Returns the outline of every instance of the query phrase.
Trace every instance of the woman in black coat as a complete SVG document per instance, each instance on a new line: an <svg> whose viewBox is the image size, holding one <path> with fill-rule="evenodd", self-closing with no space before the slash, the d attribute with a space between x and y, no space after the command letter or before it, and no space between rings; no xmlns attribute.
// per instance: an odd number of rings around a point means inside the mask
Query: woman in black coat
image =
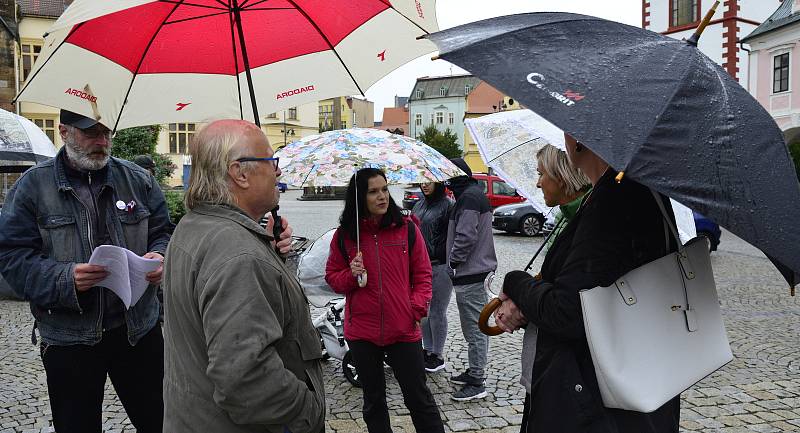
<svg viewBox="0 0 800 433"><path fill-rule="evenodd" d="M503 329L514 329L529 320L539 327L530 400L526 402L526 424L521 431L534 432L593 433L670 433L679 431L679 395L650 414L606 408L603 405L583 325L579 290L608 286L627 272L676 250L675 241L668 235L670 248L666 248L663 218L656 201L648 188L625 178L620 182L615 181L615 173L602 159L567 135L567 153L571 162L588 176L594 187L584 199L581 208L550 249L542 266L541 280L536 280L524 271L513 271L505 276L502 299L513 303L518 310L517 316L498 318ZM672 210L667 200L664 207Z"/></svg>
<svg viewBox="0 0 800 433"><path fill-rule="evenodd" d="M420 229L426 243L432 267L432 295L428 315L421 322L423 341L425 369L429 372L435 372L446 368L443 351L447 335L448 324L447 319L447 309L453 289L451 280L447 272L446 257L446 245L449 214L455 203L447 195L443 183L423 183L420 188L424 196L413 208L412 212L420 221Z"/></svg>

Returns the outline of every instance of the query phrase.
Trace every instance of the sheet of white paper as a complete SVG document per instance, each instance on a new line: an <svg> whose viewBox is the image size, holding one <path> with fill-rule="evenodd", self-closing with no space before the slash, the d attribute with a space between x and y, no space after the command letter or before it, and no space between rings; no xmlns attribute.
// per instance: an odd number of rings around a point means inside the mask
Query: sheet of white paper
<svg viewBox="0 0 800 433"><path fill-rule="evenodd" d="M162 262L158 259L146 259L139 256L127 249L111 245L101 245L94 250L88 264L104 265L110 274L96 286L106 287L117 295L123 302L127 308L136 304L146 290L149 284L146 278L146 274L157 269Z"/></svg>

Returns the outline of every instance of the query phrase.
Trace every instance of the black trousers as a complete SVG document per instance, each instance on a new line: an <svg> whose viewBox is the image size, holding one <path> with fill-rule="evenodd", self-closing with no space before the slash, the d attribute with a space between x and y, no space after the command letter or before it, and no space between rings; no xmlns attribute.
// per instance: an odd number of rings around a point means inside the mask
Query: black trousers
<svg viewBox="0 0 800 433"><path fill-rule="evenodd" d="M386 397L386 387L383 363L385 354L402 391L404 402L409 411L417 433L443 433L444 429L437 405L426 383L426 373L424 367L421 342L405 343L397 343L382 347L366 341L347 341L362 384L364 401L363 416L370 433L392 433Z"/></svg>
<svg viewBox="0 0 800 433"><path fill-rule="evenodd" d="M127 328L123 326L104 333L101 342L93 346L85 345L59 346L42 344L40 350L47 377L48 393L56 433L102 433L102 405L107 374L129 418L138 433L161 433L163 420L163 401L162 384L164 373L163 338L160 325L156 325L151 331L139 340L135 346L131 346L127 339Z"/></svg>

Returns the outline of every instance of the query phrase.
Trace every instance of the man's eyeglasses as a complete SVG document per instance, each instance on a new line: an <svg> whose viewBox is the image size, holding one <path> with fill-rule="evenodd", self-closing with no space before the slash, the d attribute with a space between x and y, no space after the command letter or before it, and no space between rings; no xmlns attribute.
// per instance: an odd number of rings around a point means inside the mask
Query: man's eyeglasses
<svg viewBox="0 0 800 433"><path fill-rule="evenodd" d="M234 160L241 163L244 162L267 161L271 162L274 170L278 170L279 161L279 157L244 157Z"/></svg>
<svg viewBox="0 0 800 433"><path fill-rule="evenodd" d="M96 139L100 137L105 137L110 138L111 134L111 130L107 128L100 126L101 127L94 126L96 127L91 127L86 129L76 128L86 137L90 139Z"/></svg>

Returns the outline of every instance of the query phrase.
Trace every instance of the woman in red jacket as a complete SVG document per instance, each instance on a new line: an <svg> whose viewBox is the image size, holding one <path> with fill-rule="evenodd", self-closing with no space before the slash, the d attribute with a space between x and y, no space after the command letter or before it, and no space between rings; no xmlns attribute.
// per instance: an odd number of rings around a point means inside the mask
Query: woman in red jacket
<svg viewBox="0 0 800 433"><path fill-rule="evenodd" d="M405 217L389 194L385 174L378 169L366 168L358 171L348 185L345 207L340 218L340 226L332 238L326 270L326 281L338 293L346 295L344 332L362 384L364 397L363 416L370 433L392 432L386 400L383 363L385 355L400 386L406 404L417 432L444 432L443 426L436 403L426 383L419 322L427 313L431 295L432 271L424 240L419 230L410 218ZM368 274L366 285L359 288L358 274ZM360 229L360 249L356 244L356 223ZM360 219L356 221L356 207L358 203ZM341 247L340 238L343 238L344 252Z"/></svg>

